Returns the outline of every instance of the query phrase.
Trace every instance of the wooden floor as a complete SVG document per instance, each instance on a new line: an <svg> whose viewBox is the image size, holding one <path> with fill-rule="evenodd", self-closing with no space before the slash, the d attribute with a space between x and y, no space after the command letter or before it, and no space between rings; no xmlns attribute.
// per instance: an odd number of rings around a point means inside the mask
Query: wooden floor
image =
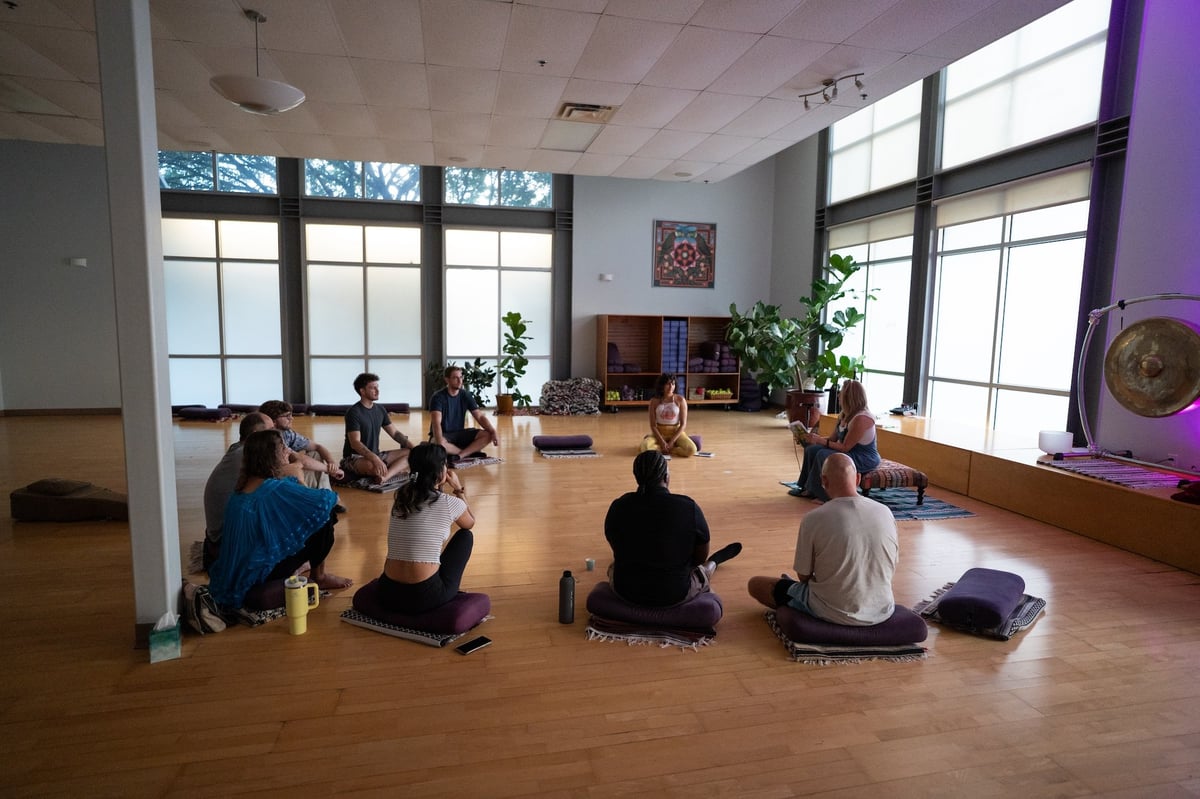
<svg viewBox="0 0 1200 799"><path fill-rule="evenodd" d="M717 457L671 461L672 488L701 502L718 544L740 539L746 550L713 578L727 611L715 645L696 652L585 641L583 599L608 562L601 524L610 499L632 487L631 457L645 418L636 412L590 417L499 418L504 464L463 471L477 519L477 544L463 587L491 594L494 617L481 628L496 643L469 657L375 634L338 621L351 591L323 600L304 637L289 637L285 621L184 639L183 658L150 666L146 651L132 649L134 617L128 531L122 523L34 524L0 520L0 795L143 796L281 795L286 790L381 796L609 796L1164 797L1200 795L1200 577L938 488L928 493L976 512L975 518L900 523L901 555L894 593L910 606L973 565L1015 571L1049 608L1031 629L1004 643L931 628L927 661L807 667L790 662L744 590L747 578L789 568L798 521L813 505L787 495L778 482L798 472L790 438L772 415L693 411L690 427ZM0 417L0 486L7 491L41 477L63 475L124 491L120 420L99 417ZM237 430L234 424L175 424L181 551L202 535L202 483ZM347 489L330 569L363 582L381 571L389 497ZM538 433L586 433L597 439L598 459L552 461L535 456L529 440ZM563 568L581 573L575 625L557 624L556 583ZM296 428L335 449L342 444L339 418L301 418ZM416 413L395 421L415 438L426 422ZM586 557L598 560L597 572L583 572Z"/></svg>

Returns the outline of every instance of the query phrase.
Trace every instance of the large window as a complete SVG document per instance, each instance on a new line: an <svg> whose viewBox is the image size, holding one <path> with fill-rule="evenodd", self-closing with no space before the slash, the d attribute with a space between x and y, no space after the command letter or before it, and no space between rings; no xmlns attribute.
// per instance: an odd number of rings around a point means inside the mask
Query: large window
<svg viewBox="0 0 1200 799"><path fill-rule="evenodd" d="M278 223L221 219L162 219L171 405L198 404L214 407L224 402L254 404L282 395L280 291Z"/></svg>
<svg viewBox="0 0 1200 799"><path fill-rule="evenodd" d="M472 168L447 168L444 172L444 199L447 204L513 207L520 208L551 208L553 204L552 183L552 173Z"/></svg>
<svg viewBox="0 0 1200 799"><path fill-rule="evenodd" d="M942 167L954 166L1094 122L1097 118L1110 0L1076 0L998 41L950 65L945 71L945 96L942 153Z"/></svg>
<svg viewBox="0 0 1200 799"><path fill-rule="evenodd" d="M829 201L835 202L916 178L919 124L921 105L921 83L917 82L873 104L834 124L830 129L830 174Z"/></svg>
<svg viewBox="0 0 1200 799"><path fill-rule="evenodd" d="M308 223L304 227L307 338L310 396L313 403L345 404L356 400L352 386L355 376L365 370L380 375L382 402L406 402L418 407L422 404L421 228L414 227Z"/></svg>
<svg viewBox="0 0 1200 799"><path fill-rule="evenodd" d="M421 201L420 169L418 165L396 163L317 159L306 159L305 164L305 194L309 196L354 199L385 200L404 202L417 202Z"/></svg>
<svg viewBox="0 0 1200 799"><path fill-rule="evenodd" d="M1042 206L1048 198L1087 197L1088 170L1079 171L1002 188L940 205L938 215L935 304L933 309L927 393L929 416L977 425L986 419L989 427L1002 430L1063 429L1066 423L1088 211L1087 199ZM1003 209L999 214L989 216L989 209Z"/></svg>
<svg viewBox="0 0 1200 799"><path fill-rule="evenodd" d="M160 188L196 191L213 191L248 194L276 194L278 190L276 158L270 156L203 152L158 151Z"/></svg>
<svg viewBox="0 0 1200 799"><path fill-rule="evenodd" d="M480 358L494 365L499 360L503 329L501 319L505 313L517 311L529 322L527 356L529 360L526 375L517 388L538 402L542 386L550 377L552 314L551 271L553 234L545 232L485 229L449 228L445 232L445 336L447 361L463 362Z"/></svg>

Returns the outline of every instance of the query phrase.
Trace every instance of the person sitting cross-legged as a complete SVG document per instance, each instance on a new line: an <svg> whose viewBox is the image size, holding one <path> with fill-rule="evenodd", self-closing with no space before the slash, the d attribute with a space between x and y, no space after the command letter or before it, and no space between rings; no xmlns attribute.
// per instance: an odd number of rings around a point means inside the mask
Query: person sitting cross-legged
<svg viewBox="0 0 1200 799"><path fill-rule="evenodd" d="M347 474L367 477L375 483L390 483L408 471L408 456L412 446L410 439L393 424L386 408L378 402L380 394L378 374L360 373L352 384L360 398L359 402L350 407L345 414L345 440L341 466ZM380 451L380 433L381 429L400 445L400 449Z"/></svg>
<svg viewBox="0 0 1200 799"><path fill-rule="evenodd" d="M898 540L895 522L890 510L883 504L857 494L855 463L845 453L833 453L824 460L821 474L822 482L830 500L805 515L799 529L794 561L797 578L752 577L747 588L752 597L769 608L788 606L828 622L852 626L871 626L888 620L895 610L892 583L898 557Z"/></svg>
<svg viewBox="0 0 1200 799"><path fill-rule="evenodd" d="M461 367L450 365L444 371L446 386L432 395L430 402L430 440L445 449L451 462L476 454L489 444L499 446L498 435L472 393L464 388L463 371ZM478 428L466 428L465 421L468 412L479 426Z"/></svg>
<svg viewBox="0 0 1200 799"><path fill-rule="evenodd" d="M838 391L841 410L834 435L826 437L813 430L805 435L805 446L801 471L797 480L798 488L791 491L793 495L812 498L823 501L829 498L821 482L822 467L826 459L831 455L838 452L847 454L860 474L879 467L881 460L876 443L876 424L874 415L868 407L865 390L858 380L846 380Z"/></svg>
<svg viewBox="0 0 1200 799"><path fill-rule="evenodd" d="M635 605L665 607L681 604L710 589L710 578L719 564L736 556L742 549L741 543L732 543L714 553L709 553L710 531L703 513L697 503L689 497L669 492L670 475L667 461L658 450L647 450L634 458L633 469L638 489L612 501L605 520L605 536L611 546L614 560L608 571L613 591L624 600Z"/></svg>

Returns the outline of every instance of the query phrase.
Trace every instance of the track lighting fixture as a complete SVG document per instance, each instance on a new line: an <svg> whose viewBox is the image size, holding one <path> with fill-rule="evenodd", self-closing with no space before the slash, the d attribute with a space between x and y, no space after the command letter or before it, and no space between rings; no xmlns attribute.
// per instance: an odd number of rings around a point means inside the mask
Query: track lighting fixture
<svg viewBox="0 0 1200 799"><path fill-rule="evenodd" d="M827 104L837 99L839 82L846 80L853 80L854 85L862 100L867 100L867 95L862 77L866 73L853 73L823 80L821 88L810 92L799 94L798 97L803 100L805 110L809 110L812 106L809 99L820 96L820 104Z"/></svg>

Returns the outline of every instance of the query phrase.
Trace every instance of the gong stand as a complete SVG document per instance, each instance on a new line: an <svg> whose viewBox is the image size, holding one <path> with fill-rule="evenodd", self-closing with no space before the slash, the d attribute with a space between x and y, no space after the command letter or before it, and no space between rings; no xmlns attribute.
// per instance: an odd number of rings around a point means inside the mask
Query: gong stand
<svg viewBox="0 0 1200 799"><path fill-rule="evenodd" d="M1157 418L1177 413L1192 404L1200 395L1200 336L1188 325L1175 319L1156 317L1137 321L1114 338L1105 359L1105 382L1115 399L1125 408L1138 415ZM1162 293L1125 300L1090 311L1077 369L1077 401L1088 452L1084 457L1097 456L1162 468L1162 464L1151 463L1101 450L1093 440L1084 397L1084 373L1088 350L1097 323L1113 310L1148 301L1183 300L1200 301L1200 294ZM1174 467L1172 471L1189 471Z"/></svg>

